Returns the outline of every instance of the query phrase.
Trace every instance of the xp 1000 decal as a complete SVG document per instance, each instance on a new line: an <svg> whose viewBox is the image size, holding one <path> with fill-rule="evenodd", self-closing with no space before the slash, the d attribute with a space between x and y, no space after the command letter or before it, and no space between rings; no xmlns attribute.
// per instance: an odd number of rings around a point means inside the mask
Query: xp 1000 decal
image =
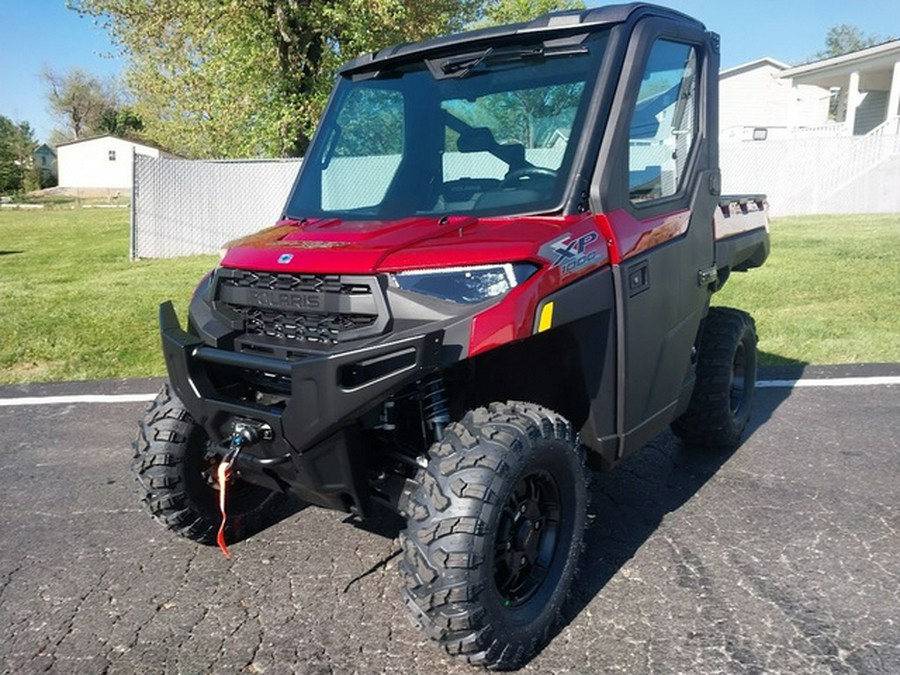
<svg viewBox="0 0 900 675"><path fill-rule="evenodd" d="M569 233L558 239L543 246L539 252L541 256L551 261L551 268L559 267L562 277L580 271L589 266L599 264L605 260L605 248L598 232L593 230L577 235Z"/></svg>

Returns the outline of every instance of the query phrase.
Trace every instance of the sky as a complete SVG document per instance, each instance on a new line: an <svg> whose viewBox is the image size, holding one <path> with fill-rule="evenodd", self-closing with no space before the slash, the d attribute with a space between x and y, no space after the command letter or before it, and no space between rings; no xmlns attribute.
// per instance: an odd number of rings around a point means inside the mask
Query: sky
<svg viewBox="0 0 900 675"><path fill-rule="evenodd" d="M94 22L65 7L65 0L0 0L0 113L16 122L27 121L35 131L39 142L48 139L54 124L47 110L45 91L38 75L44 64L62 73L76 66L98 75L121 75L127 64L107 38L105 31ZM824 38L829 27L843 23L855 25L867 34L900 37L900 0L744 0L657 0L662 4L697 18L721 36L721 65L723 69L768 56L790 64L803 63L824 48ZM600 2L589 0L589 6L598 6Z"/></svg>

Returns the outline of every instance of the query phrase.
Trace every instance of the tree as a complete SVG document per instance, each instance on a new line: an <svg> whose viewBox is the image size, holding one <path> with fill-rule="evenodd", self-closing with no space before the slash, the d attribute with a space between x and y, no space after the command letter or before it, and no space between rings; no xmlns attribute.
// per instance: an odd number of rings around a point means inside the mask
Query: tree
<svg viewBox="0 0 900 675"><path fill-rule="evenodd" d="M135 97L134 110L143 121L145 134L175 152L194 157L233 156L295 156L304 154L341 62L393 43L418 40L459 30L479 20L507 20L517 11L527 12L516 19L527 19L549 7L570 6L572 2L545 0L227 0L216 2L173 0L69 0L71 8L99 19L130 60L127 82Z"/></svg>
<svg viewBox="0 0 900 675"><path fill-rule="evenodd" d="M60 126L55 131L56 140L75 140L102 132L102 118L118 106L117 96L113 86L109 81L105 81L78 68L72 69L65 73L60 73L45 65L40 74L45 85L50 112Z"/></svg>
<svg viewBox="0 0 900 675"><path fill-rule="evenodd" d="M488 25L499 25L527 20L552 11L568 9L583 9L586 5L580 0L489 0L483 11L483 24Z"/></svg>
<svg viewBox="0 0 900 675"><path fill-rule="evenodd" d="M139 136L144 128L143 122L132 107L128 106L124 106L119 108L106 108L101 115L98 127L98 132L113 134L122 137L130 137Z"/></svg>
<svg viewBox="0 0 900 675"><path fill-rule="evenodd" d="M830 27L825 38L826 49L815 54L817 59L824 59L843 55L873 46L882 42L882 38L874 34L866 35L858 27L847 24L841 24Z"/></svg>
<svg viewBox="0 0 900 675"><path fill-rule="evenodd" d="M4 116L0 116L0 193L16 192L22 189L26 172L32 164L32 154L37 146L32 129L27 122L16 123Z"/></svg>

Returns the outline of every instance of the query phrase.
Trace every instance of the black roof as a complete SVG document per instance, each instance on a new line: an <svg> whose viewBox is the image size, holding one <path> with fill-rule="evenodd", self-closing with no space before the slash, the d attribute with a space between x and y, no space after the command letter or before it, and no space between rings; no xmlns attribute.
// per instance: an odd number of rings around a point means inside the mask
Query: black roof
<svg viewBox="0 0 900 675"><path fill-rule="evenodd" d="M475 48L480 43L516 36L527 37L536 34L546 33L556 35L563 35L581 30L622 23L633 17L644 16L657 16L673 18L705 30L705 26L701 22L677 11L647 3L630 3L583 10L574 10L548 13L528 22L483 28L415 43L403 43L361 56L348 62L341 68L340 73L346 75L351 73L376 69L391 62L414 60L432 52L451 51L463 45L470 45Z"/></svg>

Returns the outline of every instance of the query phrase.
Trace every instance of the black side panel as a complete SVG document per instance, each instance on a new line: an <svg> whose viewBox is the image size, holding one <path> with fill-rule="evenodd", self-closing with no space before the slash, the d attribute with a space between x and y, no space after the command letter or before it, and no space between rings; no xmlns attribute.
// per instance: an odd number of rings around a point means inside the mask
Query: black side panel
<svg viewBox="0 0 900 675"><path fill-rule="evenodd" d="M622 348L618 353L620 406L617 412L618 429L622 437L621 454L636 449L666 428L678 409L678 400L690 394L693 381L693 347L701 321L707 310L711 290L699 282L699 272L713 266L714 250L713 216L717 203L718 176L716 132L718 55L714 36L689 25L649 18L638 22L629 41L623 72L629 74L619 84L602 146L591 191L592 210L608 213L624 212L650 229L657 227L670 215L691 211L686 233L628 258L629 250L619 250L625 259L614 268L622 322L618 335ZM629 159L632 123L638 97L654 43L660 39L693 47L697 55L698 101L696 136L689 154L685 158L683 178L674 194L631 202L629 192ZM620 244L628 239L623 234Z"/></svg>
<svg viewBox="0 0 900 675"><path fill-rule="evenodd" d="M566 329L573 331L582 369L579 377L573 381L583 387L590 404L590 410L585 419L569 417L580 434L580 440L596 452L601 467L606 468L615 461L617 440L615 419L616 399L615 298L611 268L605 268L545 298L538 307L536 316L541 317L543 308L549 303L553 303L553 327L549 332Z"/></svg>
<svg viewBox="0 0 900 675"><path fill-rule="evenodd" d="M601 466L609 466L615 458L616 443L614 411L615 407L615 319L611 271L607 267L545 298L537 309L538 318L545 304L553 303L552 327L529 338L486 353L462 363L453 372L450 389L454 392L454 418L476 405L513 399L539 403L567 417L579 431L581 441L597 453L593 458Z"/></svg>
<svg viewBox="0 0 900 675"><path fill-rule="evenodd" d="M624 430L626 435L624 452L639 448L663 430L674 416L677 403L687 380L693 381L692 351L701 321L707 309L710 295L709 290L698 283L698 270L712 263L711 211L706 209L702 195L693 201L695 208L687 234L682 238L626 261L622 265L626 288L623 295L625 334ZM631 296L627 287L633 271L643 266L648 279L644 291Z"/></svg>
<svg viewBox="0 0 900 675"><path fill-rule="evenodd" d="M743 271L762 266L768 256L770 246L768 232L761 228L724 239L716 242L716 261L730 261L732 271Z"/></svg>

